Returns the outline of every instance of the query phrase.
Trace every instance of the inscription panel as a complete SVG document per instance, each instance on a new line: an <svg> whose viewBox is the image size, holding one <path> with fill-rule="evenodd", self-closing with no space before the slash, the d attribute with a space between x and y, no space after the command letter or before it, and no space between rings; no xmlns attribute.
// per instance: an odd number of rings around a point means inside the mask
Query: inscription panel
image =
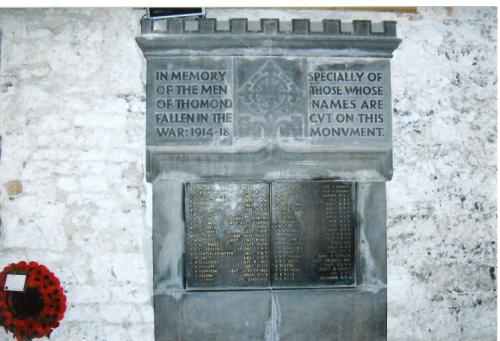
<svg viewBox="0 0 500 341"><path fill-rule="evenodd" d="M272 183L272 235L273 255L272 268L273 286L345 285L350 286L355 284L355 231L356 227L355 210L355 187L353 182L312 181L310 182L278 182Z"/></svg>
<svg viewBox="0 0 500 341"><path fill-rule="evenodd" d="M264 183L197 182L185 184L186 198L185 204L186 220L186 284L187 289L240 288L262 286L270 286L270 252L269 185Z"/></svg>
<svg viewBox="0 0 500 341"><path fill-rule="evenodd" d="M172 58L152 59L148 60L147 133L147 145L182 144L201 144L210 143L216 145L226 145L232 143L233 129L233 89L232 63L230 59L210 58Z"/></svg>
<svg viewBox="0 0 500 341"><path fill-rule="evenodd" d="M386 61L346 61L334 58L267 57L262 58L229 57L225 58L209 57L167 58L152 58L148 60L147 105L147 144L151 146L171 145L188 146L209 144L214 147L238 146L238 141L248 142L257 139L277 139L290 146L309 144L384 146L391 141L390 64Z"/></svg>
<svg viewBox="0 0 500 341"><path fill-rule="evenodd" d="M331 59L324 60L310 60L308 66L308 135L314 143L332 143L369 142L373 143L391 141L391 133L390 71L388 62L340 63Z"/></svg>

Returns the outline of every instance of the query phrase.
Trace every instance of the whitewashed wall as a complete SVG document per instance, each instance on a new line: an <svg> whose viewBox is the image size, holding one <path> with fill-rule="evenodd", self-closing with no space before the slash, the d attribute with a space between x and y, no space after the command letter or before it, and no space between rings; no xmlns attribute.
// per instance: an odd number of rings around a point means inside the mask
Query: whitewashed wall
<svg viewBox="0 0 500 341"><path fill-rule="evenodd" d="M69 304L64 322L53 334L51 340L153 340L152 281L150 187L144 180L145 62L135 42L143 10L121 9L86 9L12 10L0 9L0 28L3 32L0 69L0 135L3 139L0 163L0 267L21 260L36 260L47 265L60 277L67 292ZM375 13L371 12L208 9L208 16L223 19L235 17L291 19L295 18L338 19L398 20L398 34L403 40L392 61L394 121L394 178L388 185L388 340L496 340L496 78L497 10L490 8L426 9L414 14ZM0 340L9 339L0 329Z"/></svg>

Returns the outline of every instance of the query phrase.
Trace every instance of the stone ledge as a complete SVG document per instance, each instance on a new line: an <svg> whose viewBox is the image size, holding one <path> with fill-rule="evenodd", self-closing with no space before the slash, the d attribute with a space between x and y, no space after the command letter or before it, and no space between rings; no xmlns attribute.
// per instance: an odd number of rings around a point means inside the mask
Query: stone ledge
<svg viewBox="0 0 500 341"><path fill-rule="evenodd" d="M162 147L146 147L146 178L148 182L152 182L159 178L163 180L173 180L168 176L169 171L175 178L180 174L187 176L195 176L190 180L212 179L224 174L224 180L245 180L260 179L271 180L278 174L280 179L298 179L311 178L315 179L334 178L356 181L363 181L384 182L392 179L392 149L381 147L377 149L356 151L338 150L328 152L294 151L269 146L258 150L234 152L227 152L217 151L209 153L205 151L184 151L173 152Z"/></svg>

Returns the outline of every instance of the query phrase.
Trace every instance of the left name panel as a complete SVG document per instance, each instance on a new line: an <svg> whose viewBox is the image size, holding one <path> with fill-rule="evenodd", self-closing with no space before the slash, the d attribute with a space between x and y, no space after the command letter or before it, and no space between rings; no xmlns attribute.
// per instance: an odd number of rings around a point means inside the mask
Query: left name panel
<svg viewBox="0 0 500 341"><path fill-rule="evenodd" d="M232 86L233 76L231 59L207 58L167 58L149 59L148 64L147 97L147 145L197 145L201 144L216 145L231 145L233 135L233 99Z"/></svg>
<svg viewBox="0 0 500 341"><path fill-rule="evenodd" d="M265 183L253 182L192 182L185 185L186 242L186 288L197 290L212 290L270 287L270 240L269 185Z"/></svg>

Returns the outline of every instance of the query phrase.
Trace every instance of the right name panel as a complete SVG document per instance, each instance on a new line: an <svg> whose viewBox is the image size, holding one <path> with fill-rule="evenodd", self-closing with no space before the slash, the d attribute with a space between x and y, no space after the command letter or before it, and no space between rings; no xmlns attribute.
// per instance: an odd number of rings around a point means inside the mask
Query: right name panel
<svg viewBox="0 0 500 341"><path fill-rule="evenodd" d="M279 287L330 286L352 286L356 284L355 275L355 233L356 229L355 184L351 182L311 181L305 182L272 182L272 205L272 239L273 253L272 262L273 286Z"/></svg>

